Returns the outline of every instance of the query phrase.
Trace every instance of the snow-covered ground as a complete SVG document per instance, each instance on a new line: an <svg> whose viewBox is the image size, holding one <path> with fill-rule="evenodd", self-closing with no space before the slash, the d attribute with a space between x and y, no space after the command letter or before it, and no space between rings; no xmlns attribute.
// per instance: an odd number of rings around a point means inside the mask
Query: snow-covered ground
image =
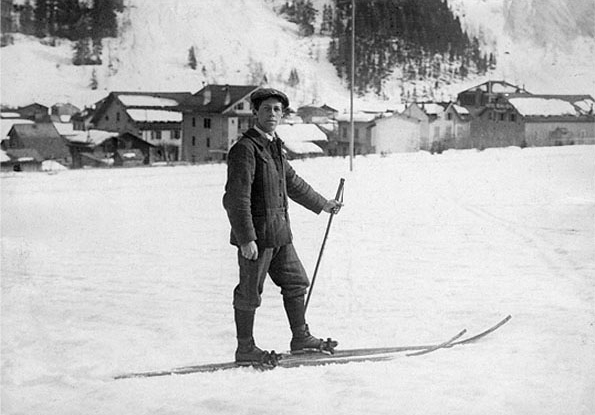
<svg viewBox="0 0 595 415"><path fill-rule="evenodd" d="M308 315L314 335L338 337L343 348L420 344L442 341L465 327L473 334L512 314L513 320L481 342L416 357L399 356L393 361L258 372L247 368L228 372L113 381L118 374L232 359L235 346L231 296L237 277L235 250L227 244L229 227L221 203L225 174L225 165L74 171L11 175L2 177L2 414L398 414L595 414L595 307L595 145L570 147L449 152L433 156L426 153L357 157L354 172L349 172L346 158L325 158L292 162L299 173L326 195L334 195L340 177L346 177L345 208L334 220ZM278 289L268 281L263 304L257 313L256 338L261 347L282 350L288 348L289 334ZM317 216L293 204L291 208L296 245L307 269L313 270L328 216Z"/></svg>

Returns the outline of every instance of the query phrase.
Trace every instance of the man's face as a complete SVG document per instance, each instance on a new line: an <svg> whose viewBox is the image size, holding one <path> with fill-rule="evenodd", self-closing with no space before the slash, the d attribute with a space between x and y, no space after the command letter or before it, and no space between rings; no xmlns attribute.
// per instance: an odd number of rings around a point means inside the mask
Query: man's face
<svg viewBox="0 0 595 415"><path fill-rule="evenodd" d="M259 109L256 111L257 121L257 125L264 131L268 133L274 132L283 115L283 106L280 100L274 97L271 97L261 102Z"/></svg>

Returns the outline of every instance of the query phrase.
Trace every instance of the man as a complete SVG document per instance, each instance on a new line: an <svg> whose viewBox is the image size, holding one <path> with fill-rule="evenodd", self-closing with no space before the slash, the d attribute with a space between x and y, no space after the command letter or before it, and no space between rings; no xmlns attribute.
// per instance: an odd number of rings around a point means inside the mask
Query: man
<svg viewBox="0 0 595 415"><path fill-rule="evenodd" d="M238 345L235 355L236 362L240 364L261 363L268 352L262 350L256 346L253 336L255 310L260 306L264 281L268 272L274 283L280 287L285 309L293 336L289 346L293 353L336 347L337 341L324 341L311 335L305 320L305 295L310 282L293 246L288 211L288 197L310 210L318 214L322 211L337 213L342 205L337 201L326 199L311 188L290 166L282 150L282 143L274 132L289 104L287 96L277 89L267 88L255 91L250 98L256 120L255 127L248 130L230 150L228 156L228 175L223 201L231 226L231 243L238 247L239 283L234 289L233 304Z"/></svg>

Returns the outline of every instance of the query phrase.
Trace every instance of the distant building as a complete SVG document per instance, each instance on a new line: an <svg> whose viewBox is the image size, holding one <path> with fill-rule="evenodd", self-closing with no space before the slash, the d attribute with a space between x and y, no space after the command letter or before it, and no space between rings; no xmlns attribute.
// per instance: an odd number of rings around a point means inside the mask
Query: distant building
<svg viewBox="0 0 595 415"><path fill-rule="evenodd" d="M376 153L372 143L372 133L371 129L376 118L382 115L381 113L373 113L359 112L353 114L354 128L354 155ZM338 128L338 133L334 140L336 140L330 147L329 151L331 155L336 155L345 156L349 155L351 135L351 114L346 113L337 116Z"/></svg>
<svg viewBox="0 0 595 415"><path fill-rule="evenodd" d="M467 108L473 116L495 100L500 96L512 94L526 94L530 95L530 93L520 86L514 85L502 80L491 80L478 85L463 91L457 95L457 104Z"/></svg>
<svg viewBox="0 0 595 415"><path fill-rule="evenodd" d="M70 123L72 116L80 112L79 108L69 103L58 103L53 105L50 109L50 116L52 121L55 122L66 123Z"/></svg>
<svg viewBox="0 0 595 415"><path fill-rule="evenodd" d="M420 132L422 124L420 120L404 114L396 113L388 116L376 118L372 126L372 146L377 154L385 154L411 152L415 152L420 150L421 142L421 136Z"/></svg>
<svg viewBox="0 0 595 415"><path fill-rule="evenodd" d="M298 108L297 115L301 117L304 123L322 124L326 124L335 119L338 115L338 111L335 109L325 104L324 106L306 105Z"/></svg>
<svg viewBox="0 0 595 415"><path fill-rule="evenodd" d="M73 160L72 164L73 168L94 167L131 166L148 165L152 160L152 153L154 146L138 137L130 133L125 133L111 132L99 130L90 130L85 132L80 132L76 135L69 137L68 144Z"/></svg>
<svg viewBox="0 0 595 415"><path fill-rule="evenodd" d="M20 114L20 118L28 119L37 122L50 122L49 113L49 109L48 107L38 103L34 103L21 107L15 110Z"/></svg>
<svg viewBox="0 0 595 415"><path fill-rule="evenodd" d="M595 101L590 95L546 95L510 94L497 97L475 116L471 124L471 135L474 147L479 148L511 146L546 146L576 144L595 144L595 116L592 109Z"/></svg>
<svg viewBox="0 0 595 415"><path fill-rule="evenodd" d="M258 86L230 85L207 85L180 105L179 109L183 114L183 140L182 159L193 163L208 161L218 161L225 160L229 149L242 133L254 124L253 115L249 98L251 93L258 89Z"/></svg>
<svg viewBox="0 0 595 415"><path fill-rule="evenodd" d="M70 121L73 126L73 130L78 131L85 131L90 129L93 127L92 122L94 114L94 108L85 107L84 109L72 115Z"/></svg>
<svg viewBox="0 0 595 415"><path fill-rule="evenodd" d="M0 169L3 171L29 172L36 171L41 171L43 159L36 149L24 148L19 149L15 148L16 149L8 149L3 151L3 155L0 161Z"/></svg>
<svg viewBox="0 0 595 415"><path fill-rule="evenodd" d="M182 114L177 107L193 95L188 92L126 92L119 91L110 93L107 97L97 103L93 112L90 123L95 129L125 133L129 133L142 139L156 148L162 160L167 161L177 161L181 160L183 135L182 126ZM80 122L77 116L76 123Z"/></svg>
<svg viewBox="0 0 595 415"><path fill-rule="evenodd" d="M276 128L276 132L283 142L289 159L303 158L308 157L323 156L328 145L328 139L326 134L314 124L297 123L299 124L281 124Z"/></svg>
<svg viewBox="0 0 595 415"><path fill-rule="evenodd" d="M36 150L42 160L53 160L65 166L70 166L72 159L65 140L58 132L53 124L49 123L19 124L14 124L8 133L8 139L2 142L2 149L8 152L17 149L32 149Z"/></svg>

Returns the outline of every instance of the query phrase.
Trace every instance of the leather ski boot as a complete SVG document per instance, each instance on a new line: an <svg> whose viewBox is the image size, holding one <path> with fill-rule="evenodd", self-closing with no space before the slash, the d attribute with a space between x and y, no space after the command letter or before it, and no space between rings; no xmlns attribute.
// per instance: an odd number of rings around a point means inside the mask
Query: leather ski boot
<svg viewBox="0 0 595 415"><path fill-rule="evenodd" d="M252 337L248 338L238 338L238 346L235 353L235 362L240 365L267 364L267 357L269 353L261 349L255 345L254 339Z"/></svg>
<svg viewBox="0 0 595 415"><path fill-rule="evenodd" d="M235 354L235 362L239 365L266 367L276 367L280 356L273 351L270 352L263 350L256 346L253 336L253 330L255 310L246 310L234 309L234 316L236 327L238 345Z"/></svg>
<svg viewBox="0 0 595 415"><path fill-rule="evenodd" d="M334 348L338 345L337 341L330 338L324 340L311 335L307 324L294 328L292 328L293 337L290 343L290 349L292 354L298 354L310 352L327 352L332 354L334 352Z"/></svg>
<svg viewBox="0 0 595 415"><path fill-rule="evenodd" d="M290 345L290 350L292 354L296 354L315 351L316 352L324 351L332 353L338 342L329 338L326 340L318 339L310 334L308 326L305 321L305 295L294 297L284 297L284 306L290 325L293 336Z"/></svg>

